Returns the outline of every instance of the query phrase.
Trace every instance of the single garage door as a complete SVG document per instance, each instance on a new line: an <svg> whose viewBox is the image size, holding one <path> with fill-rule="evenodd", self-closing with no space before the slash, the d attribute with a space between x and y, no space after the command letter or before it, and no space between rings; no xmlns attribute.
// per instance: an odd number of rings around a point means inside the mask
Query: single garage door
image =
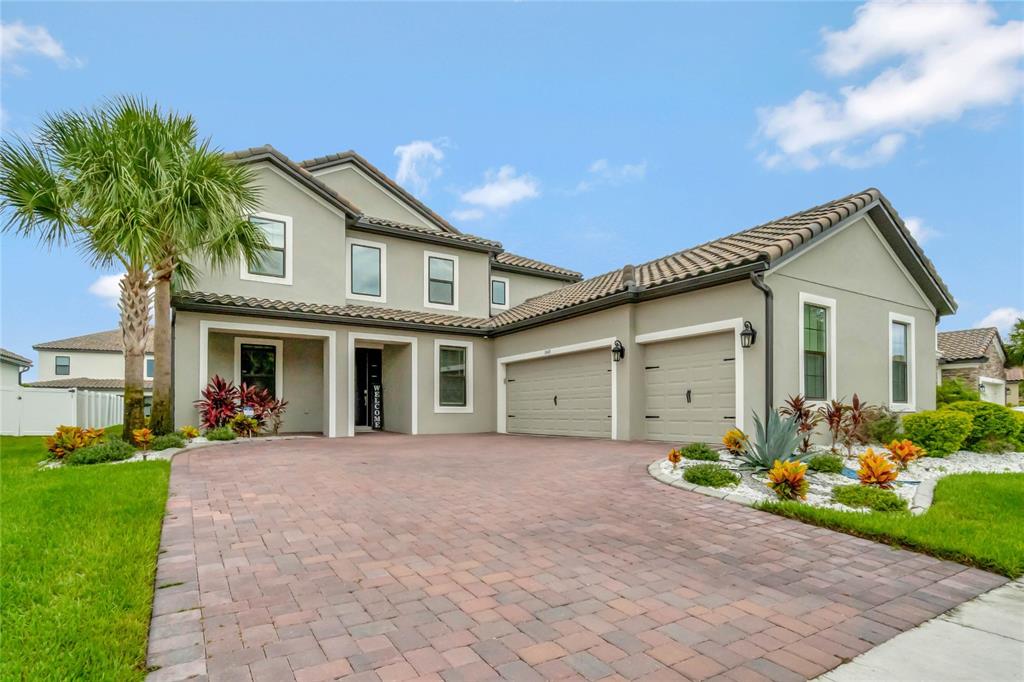
<svg viewBox="0 0 1024 682"><path fill-rule="evenodd" d="M715 444L719 442L724 432L735 425L735 356L734 333L728 332L645 345L646 429L648 439L671 441L681 443L704 442Z"/></svg>
<svg viewBox="0 0 1024 682"><path fill-rule="evenodd" d="M506 369L506 429L510 433L611 438L611 356L607 349L596 351L575 353L509 364Z"/></svg>

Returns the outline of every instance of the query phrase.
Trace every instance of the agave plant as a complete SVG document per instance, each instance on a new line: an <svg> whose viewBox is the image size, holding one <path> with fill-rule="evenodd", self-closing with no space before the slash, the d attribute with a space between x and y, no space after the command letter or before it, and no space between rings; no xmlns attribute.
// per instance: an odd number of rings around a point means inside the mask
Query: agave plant
<svg viewBox="0 0 1024 682"><path fill-rule="evenodd" d="M770 411L767 420L764 424L755 412L754 416L755 430L753 437L748 439L745 450L740 454L744 467L758 471L765 471L772 468L776 460L784 461L807 461L810 457L810 453L797 453L801 438L798 428L797 417L793 416L783 419L774 411Z"/></svg>

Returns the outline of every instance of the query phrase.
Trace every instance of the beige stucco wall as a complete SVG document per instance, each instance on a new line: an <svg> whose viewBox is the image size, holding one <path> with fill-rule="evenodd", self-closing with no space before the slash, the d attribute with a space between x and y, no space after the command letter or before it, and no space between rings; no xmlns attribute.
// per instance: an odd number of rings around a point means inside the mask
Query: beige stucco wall
<svg viewBox="0 0 1024 682"><path fill-rule="evenodd" d="M409 207L405 201L399 198L390 190L381 185L351 164L345 164L328 168L314 173L318 180L329 186L356 206L364 214L433 229L438 229L434 224L426 219L418 212Z"/></svg>
<svg viewBox="0 0 1024 682"><path fill-rule="evenodd" d="M68 378L123 379L124 375L124 358L122 352L83 351L44 350L38 350L37 377L38 381ZM70 356L70 375L56 375L55 370L55 360L56 356ZM146 358L153 358L151 354Z"/></svg>
<svg viewBox="0 0 1024 682"><path fill-rule="evenodd" d="M863 400L875 405L889 405L889 312L913 317L914 343L915 406L917 410L934 409L936 372L936 336L935 313L889 254L880 238L866 220L861 220L819 243L803 255L770 273L766 280L775 293L775 401L778 406L789 396L799 393L800 335L802 331L800 292L836 300L836 360L835 397L848 400L856 393Z"/></svg>
<svg viewBox="0 0 1024 682"><path fill-rule="evenodd" d="M508 295L510 307L514 307L529 299L565 286L569 283L563 281L492 268L491 277L505 278L509 280ZM505 309L499 308L494 308L491 314L498 314Z"/></svg>
<svg viewBox="0 0 1024 682"><path fill-rule="evenodd" d="M19 385L19 378L20 374L18 365L10 364L6 362L0 362L0 387L13 387Z"/></svg>

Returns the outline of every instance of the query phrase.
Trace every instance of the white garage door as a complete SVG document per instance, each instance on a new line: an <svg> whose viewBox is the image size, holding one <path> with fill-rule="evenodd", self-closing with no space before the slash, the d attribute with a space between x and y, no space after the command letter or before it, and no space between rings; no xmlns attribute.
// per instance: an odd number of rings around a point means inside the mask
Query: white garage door
<svg viewBox="0 0 1024 682"><path fill-rule="evenodd" d="M648 439L671 441L681 443L704 442L717 445L726 430L735 426L735 355L734 334L730 332L656 343L645 346L645 381L646 395L645 420Z"/></svg>
<svg viewBox="0 0 1024 682"><path fill-rule="evenodd" d="M506 429L510 433L611 438L611 356L607 348L602 350L562 355L510 364L506 367Z"/></svg>

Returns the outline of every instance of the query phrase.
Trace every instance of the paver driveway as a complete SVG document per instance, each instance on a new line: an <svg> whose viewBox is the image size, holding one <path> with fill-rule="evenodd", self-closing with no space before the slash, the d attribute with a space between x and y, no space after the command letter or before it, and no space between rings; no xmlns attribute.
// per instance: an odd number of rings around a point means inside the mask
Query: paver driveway
<svg viewBox="0 0 1024 682"><path fill-rule="evenodd" d="M821 529L662 485L647 476L646 465L665 451L663 445L490 435L414 437L372 433L352 439L313 439L227 446L185 453L174 459L149 649L155 680L207 675L212 680L431 679L458 680L509 679L799 679L811 677L1005 580L998 576Z"/></svg>

